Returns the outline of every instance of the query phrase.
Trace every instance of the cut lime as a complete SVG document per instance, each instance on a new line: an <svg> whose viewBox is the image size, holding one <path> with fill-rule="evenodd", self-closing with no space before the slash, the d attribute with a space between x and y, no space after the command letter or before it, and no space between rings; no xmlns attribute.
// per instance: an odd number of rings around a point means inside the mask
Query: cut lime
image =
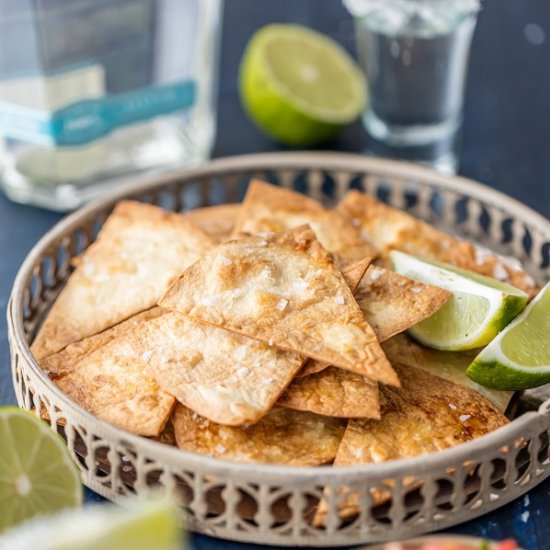
<svg viewBox="0 0 550 550"><path fill-rule="evenodd" d="M443 288L453 293L453 297L436 313L409 330L410 334L424 345L441 350L468 350L486 345L524 309L528 299L527 294L517 288L494 279L446 264L424 260L393 250L390 254L395 270L402 275Z"/></svg>
<svg viewBox="0 0 550 550"><path fill-rule="evenodd" d="M522 313L487 346L474 360L465 373L476 382L492 388L507 390L519 390L539 386L550 382L550 283L548 283Z"/></svg>
<svg viewBox="0 0 550 550"><path fill-rule="evenodd" d="M127 510L110 505L89 507L73 511L65 511L53 516L33 519L7 532L0 539L0 550L130 550L175 550L182 547L181 533L177 509L172 505L156 503L134 505Z"/></svg>
<svg viewBox="0 0 550 550"><path fill-rule="evenodd" d="M251 118L268 134L286 144L303 147L325 140L341 128L356 119L365 107L366 95L365 79L360 69L345 50L339 44L317 32L302 26L286 24L271 24L257 31L248 44L242 58L240 72L240 92L242 101Z"/></svg>
<svg viewBox="0 0 550 550"><path fill-rule="evenodd" d="M7 528L36 515L53 513L64 508L79 506L82 501L82 488L79 472L70 455L62 439L45 423L30 413L14 407L5 407L0 409L0 511L0 533Z"/></svg>

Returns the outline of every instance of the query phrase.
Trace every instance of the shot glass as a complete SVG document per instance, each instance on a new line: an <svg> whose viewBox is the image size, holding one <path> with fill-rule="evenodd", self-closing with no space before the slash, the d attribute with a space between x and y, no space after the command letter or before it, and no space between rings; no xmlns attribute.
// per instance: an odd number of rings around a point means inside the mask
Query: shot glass
<svg viewBox="0 0 550 550"><path fill-rule="evenodd" d="M456 169L456 149L463 116L463 101L470 46L479 7L479 0L344 0L345 5L355 18L358 58L368 78L369 105L362 118L368 133L397 156L430 163L447 171Z"/></svg>

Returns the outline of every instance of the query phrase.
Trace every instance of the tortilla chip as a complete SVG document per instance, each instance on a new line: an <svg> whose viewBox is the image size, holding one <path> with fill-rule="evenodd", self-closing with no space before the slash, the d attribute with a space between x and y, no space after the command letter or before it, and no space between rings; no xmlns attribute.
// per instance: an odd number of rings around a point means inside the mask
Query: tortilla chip
<svg viewBox="0 0 550 550"><path fill-rule="evenodd" d="M537 285L533 278L525 272L509 266L496 256L485 252L470 242L453 237L445 233L399 209L385 205L372 197L356 191L348 191L336 209L356 226L360 228L365 238L387 256L390 250L395 249L414 255L447 263L507 282L534 296L538 290Z"/></svg>
<svg viewBox="0 0 550 550"><path fill-rule="evenodd" d="M334 466L375 463L408 458L442 450L479 437L507 424L508 420L494 405L476 392L415 368L394 364L402 384L401 388L381 387L381 420L350 419L334 462ZM340 494L344 495L339 512L342 518L347 518L359 513L358 496L343 487ZM327 510L326 503L321 501L314 524L322 524ZM377 491L373 495L376 501L387 496ZM411 485L415 480L409 480Z"/></svg>
<svg viewBox="0 0 550 550"><path fill-rule="evenodd" d="M462 351L458 352L441 351L424 347L405 334L400 334L383 343L382 347L392 363L397 363L409 367L419 368L427 372L459 385L465 386L477 392L490 401L502 412L506 410L515 392L497 390L480 385L465 375L466 369L479 352L479 350Z"/></svg>
<svg viewBox="0 0 550 550"><path fill-rule="evenodd" d="M278 400L278 404L285 407L315 413L332 417L349 418L380 418L379 391L377 383L360 375L334 367L329 367L321 372L303 378L295 379Z"/></svg>
<svg viewBox="0 0 550 550"><path fill-rule="evenodd" d="M276 408L271 411L257 424L247 427L231 427L218 425L203 418L182 405L177 405L172 417L176 441L179 448L189 451L225 459L246 462L283 464L298 466L314 466L328 463L333 460L345 429L341 420L283 408Z"/></svg>
<svg viewBox="0 0 550 550"><path fill-rule="evenodd" d="M244 237L240 240L224 243L185 271L171 287L159 303L163 307L174 310L204 322L251 337L275 346L320 360L389 384L399 385L398 379L382 351L374 333L366 321L342 275L335 266L329 254L321 246L310 228L306 226L278 235Z"/></svg>
<svg viewBox="0 0 550 550"><path fill-rule="evenodd" d="M175 402L174 398L160 388L143 360L135 351L126 335L122 335L76 361L64 376L54 381L60 389L84 408L101 419L128 431L145 436L158 436L163 429Z"/></svg>
<svg viewBox="0 0 550 550"><path fill-rule="evenodd" d="M377 252L374 247L361 238L360 232L352 226L337 212L325 209L320 203L300 193L256 180L250 182L233 234L235 237L242 233L256 234L269 232L274 233L280 233L307 224L313 229L323 247L334 255L336 264L340 266L347 265L368 256L376 256Z"/></svg>
<svg viewBox="0 0 550 550"><path fill-rule="evenodd" d="M370 265L365 274L355 287L353 294L367 321L374 331L379 341L382 342L401 332L406 330L432 315L444 305L453 295L447 291L433 285L423 284L376 265ZM325 362L309 360L296 377L305 377L322 371L329 365Z"/></svg>
<svg viewBox="0 0 550 550"><path fill-rule="evenodd" d="M130 333L135 351L146 363L160 386L189 408L212 421L226 425L250 424L256 422L269 411L279 396L290 383L303 363L303 357L216 327L195 321L178 313L169 312L154 320L143 323Z"/></svg>
<svg viewBox="0 0 550 550"><path fill-rule="evenodd" d="M377 335L378 340L382 342L430 317L452 298L452 293L436 286L420 283L379 266L371 265L355 290L354 296L367 321Z"/></svg>
<svg viewBox="0 0 550 550"><path fill-rule="evenodd" d="M224 242L229 239L232 233L241 208L241 204L223 204L214 206L199 208L185 213L185 217L211 238L218 243Z"/></svg>
<svg viewBox="0 0 550 550"><path fill-rule="evenodd" d="M87 249L74 272L54 303L31 348L36 358L41 359L62 349L69 344L102 331L139 312L154 306L173 280L187 267L213 246L212 240L181 215L169 213L157 207L132 201L121 201L105 223L96 242Z"/></svg>
<svg viewBox="0 0 550 550"><path fill-rule="evenodd" d="M61 351L45 358L40 361L40 365L50 378L55 381L60 379L73 371L79 360L89 353L93 352L139 325L143 322L160 316L167 312L159 307L155 307L137 314L122 322L100 333L71 344Z"/></svg>

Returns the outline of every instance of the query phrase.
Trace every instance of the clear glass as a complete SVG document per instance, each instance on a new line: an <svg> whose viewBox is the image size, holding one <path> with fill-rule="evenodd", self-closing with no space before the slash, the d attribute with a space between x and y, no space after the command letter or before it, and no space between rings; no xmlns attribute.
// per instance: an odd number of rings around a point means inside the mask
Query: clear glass
<svg viewBox="0 0 550 550"><path fill-rule="evenodd" d="M470 45L479 6L478 0L345 0L345 4L355 16L358 54L359 60L367 75L369 92L369 104L363 118L368 133L387 146L407 148L414 160L415 151L440 150L429 146L442 140L452 143L462 121L463 99Z"/></svg>
<svg viewBox="0 0 550 550"><path fill-rule="evenodd" d="M11 199L59 210L73 209L118 184L143 175L200 163L210 155L215 135L217 73L222 0L41 0L0 0L0 135L1 186Z"/></svg>

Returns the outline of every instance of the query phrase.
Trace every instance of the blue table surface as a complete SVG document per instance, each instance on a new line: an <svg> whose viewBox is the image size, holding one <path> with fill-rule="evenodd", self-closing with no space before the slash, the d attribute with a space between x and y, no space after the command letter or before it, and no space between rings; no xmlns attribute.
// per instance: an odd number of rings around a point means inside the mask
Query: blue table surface
<svg viewBox="0 0 550 550"><path fill-rule="evenodd" d="M487 0L483 6L474 38L466 95L462 158L459 172L508 193L550 218L550 5L547 0ZM275 150L280 148L256 130L243 113L239 103L236 85L238 63L245 44L256 28L271 22L293 22L308 25L333 37L354 52L352 20L338 0L280 0L273 2L250 0L227 0L224 14L218 128L218 136L213 155L220 156ZM15 402L11 380L5 317L5 309L15 274L24 257L41 235L61 218L59 214L10 203L0 195L0 390L0 405ZM550 549L550 524L544 519L550 515L550 479L525 496L485 516L453 528L451 532L496 538L515 537L526 550ZM357 122L328 145L325 149L360 152L366 148L367 138ZM260 548L197 535L192 537L191 545L194 550L218 549ZM533 40L532 25L538 25L544 40ZM88 491L86 500L97 501L101 498Z"/></svg>

